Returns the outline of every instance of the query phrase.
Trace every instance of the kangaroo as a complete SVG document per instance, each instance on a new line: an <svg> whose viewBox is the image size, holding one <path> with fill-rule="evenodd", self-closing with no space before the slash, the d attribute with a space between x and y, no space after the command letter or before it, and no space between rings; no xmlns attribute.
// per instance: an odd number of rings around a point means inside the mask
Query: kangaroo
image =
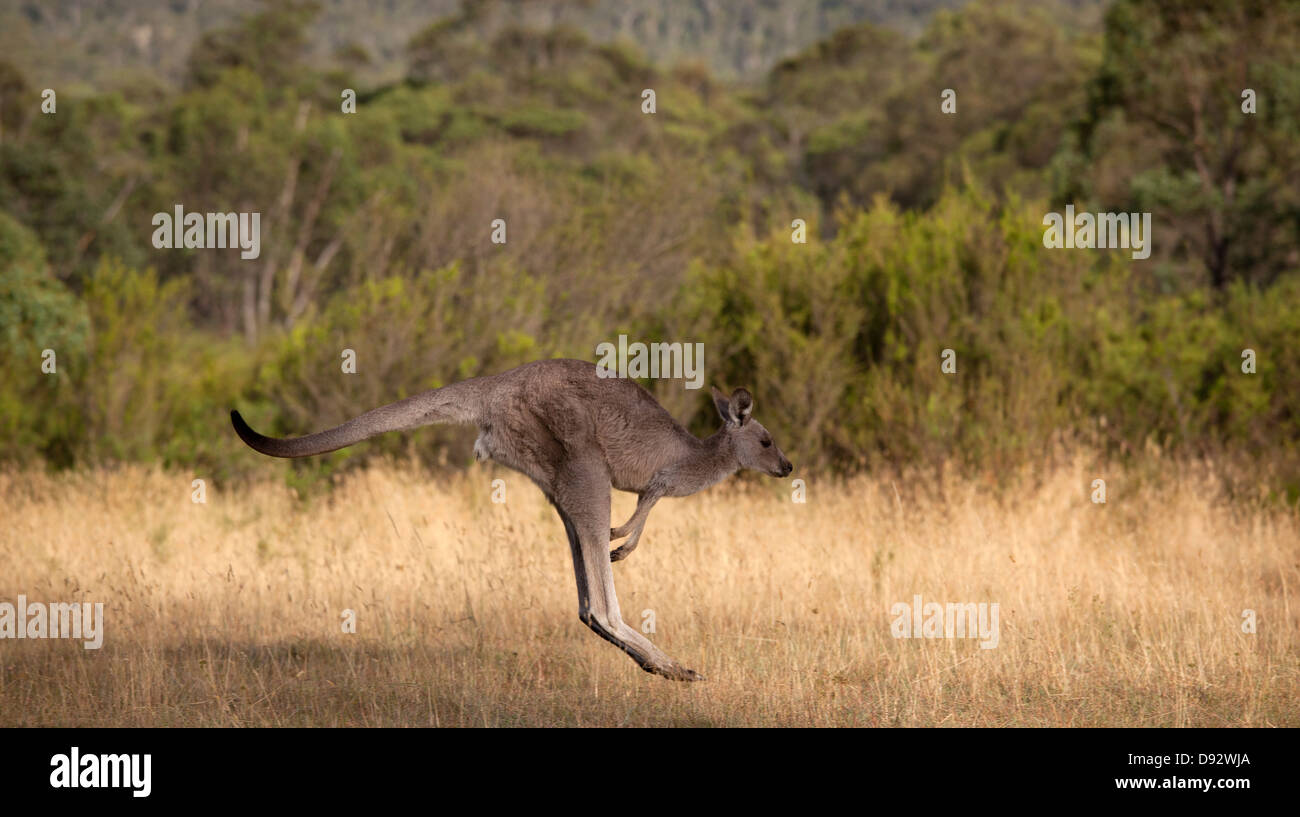
<svg viewBox="0 0 1300 817"><path fill-rule="evenodd" d="M694 681L703 677L667 656L622 618L614 588L611 563L627 557L636 546L650 510L661 497L684 497L711 486L744 468L783 478L794 469L763 426L751 418L754 400L746 389L738 389L729 397L714 387L711 394L724 426L705 440L688 433L643 387L627 379L600 377L594 363L556 358L527 364L499 374L474 378L431 390L369 411L334 428L298 438L274 439L253 431L236 410L230 416L238 436L254 450L274 457L302 457L330 452L389 431L408 430L435 423L473 424L480 430L473 449L477 460L491 459L529 477L557 510L567 535L575 570L580 621L625 652L645 671L675 680ZM636 510L624 525L610 529L610 488L639 494ZM629 540L611 554L609 540L627 536Z"/></svg>

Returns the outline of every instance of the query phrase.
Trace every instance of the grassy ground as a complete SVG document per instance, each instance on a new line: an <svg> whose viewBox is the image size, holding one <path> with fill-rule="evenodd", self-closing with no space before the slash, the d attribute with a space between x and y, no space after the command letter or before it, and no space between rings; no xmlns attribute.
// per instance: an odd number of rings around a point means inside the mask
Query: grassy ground
<svg viewBox="0 0 1300 817"><path fill-rule="evenodd" d="M613 567L626 620L641 627L653 610L655 643L709 679L686 685L648 675L578 622L572 572L561 523L536 490L519 476L480 468L448 481L394 468L373 468L346 481L327 497L301 503L278 481L208 493L205 505L191 502L191 475L131 468L50 476L36 471L0 473L0 601L97 601L105 603L105 643L98 651L64 640L0 640L0 726L25 725L580 725L1149 726L1300 725L1300 604L1300 522L1294 513L1228 501L1204 469L1170 464L1151 477L1094 473L1077 464L1011 485L933 479L809 481L806 504L793 503L788 480L724 485L694 497L660 503L635 554ZM1001 636L995 649L980 649L972 639L895 639L890 608L917 595L938 602L997 602ZM1092 504L1089 482L1107 476L1109 502ZM630 515L635 498L618 494L613 509L617 524ZM1257 611L1258 633L1241 632L1244 609ZM505 503L493 504L491 479L505 479ZM344 609L356 611L356 634L341 631Z"/></svg>

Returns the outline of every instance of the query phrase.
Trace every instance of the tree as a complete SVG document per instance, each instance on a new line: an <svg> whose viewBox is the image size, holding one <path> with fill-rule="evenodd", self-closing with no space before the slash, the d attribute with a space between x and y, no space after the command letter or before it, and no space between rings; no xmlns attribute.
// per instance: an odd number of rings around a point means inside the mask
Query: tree
<svg viewBox="0 0 1300 817"><path fill-rule="evenodd" d="M1244 4L1170 0L1119 0L1106 16L1103 64L1093 82L1089 115L1082 125L1085 179L1079 188L1092 197L1099 209L1151 210L1167 256L1198 258L1212 287L1219 291L1235 278L1264 284L1298 261L1296 249L1300 231L1300 142L1295 137L1300 101L1300 5L1284 0ZM1243 92L1254 91L1256 113L1243 112Z"/></svg>

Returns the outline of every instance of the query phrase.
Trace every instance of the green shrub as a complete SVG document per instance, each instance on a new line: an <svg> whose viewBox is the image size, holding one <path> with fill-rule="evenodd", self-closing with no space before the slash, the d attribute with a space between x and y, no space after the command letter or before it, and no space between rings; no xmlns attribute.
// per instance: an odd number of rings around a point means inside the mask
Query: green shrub
<svg viewBox="0 0 1300 817"><path fill-rule="evenodd" d="M85 353L89 324L85 307L50 273L43 249L33 233L4 212L0 212L0 373L0 459L25 459L37 453L56 465L71 465L85 432L76 403L79 379L85 375Z"/></svg>

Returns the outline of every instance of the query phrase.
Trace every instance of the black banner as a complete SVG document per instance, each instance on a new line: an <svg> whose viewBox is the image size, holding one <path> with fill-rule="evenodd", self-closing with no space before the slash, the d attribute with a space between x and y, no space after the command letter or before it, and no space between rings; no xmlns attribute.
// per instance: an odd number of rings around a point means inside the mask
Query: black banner
<svg viewBox="0 0 1300 817"><path fill-rule="evenodd" d="M977 795L994 805L1112 803L1237 805L1257 797L1283 798L1293 789L1281 769L1294 755L1291 733L1281 730L765 730L761 731L601 730L541 730L499 731L290 729L270 730L9 729L0 742L0 779L6 803L20 799L93 808L139 808L161 803L334 805L427 797L432 809L446 796L542 799L560 805L563 785L579 784L571 793L604 794L626 804L636 790L656 801L666 796L682 808L722 799L731 805L784 793L817 801L824 797L893 798L905 791L929 803L970 803Z"/></svg>

